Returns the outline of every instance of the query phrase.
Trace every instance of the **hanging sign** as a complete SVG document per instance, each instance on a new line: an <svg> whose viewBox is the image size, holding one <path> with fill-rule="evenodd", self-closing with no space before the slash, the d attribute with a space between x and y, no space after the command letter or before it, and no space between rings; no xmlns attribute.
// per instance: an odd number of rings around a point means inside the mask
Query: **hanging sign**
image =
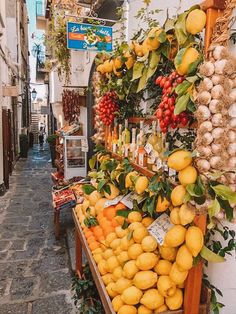
<svg viewBox="0 0 236 314"><path fill-rule="evenodd" d="M103 51L112 52L112 27L88 24L81 23L67 22L67 49L84 50Z"/></svg>
<svg viewBox="0 0 236 314"><path fill-rule="evenodd" d="M163 245L166 233L168 232L173 225L170 220L170 217L166 214L164 213L156 219L147 229L150 234L155 238L160 245Z"/></svg>

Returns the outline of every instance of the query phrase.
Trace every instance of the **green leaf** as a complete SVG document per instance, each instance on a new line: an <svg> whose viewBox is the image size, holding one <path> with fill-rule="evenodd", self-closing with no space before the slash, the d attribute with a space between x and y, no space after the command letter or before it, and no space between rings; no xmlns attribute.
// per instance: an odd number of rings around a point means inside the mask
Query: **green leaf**
<svg viewBox="0 0 236 314"><path fill-rule="evenodd" d="M165 31L164 30L158 35L157 39L158 37L158 41L161 43L164 43L166 40L167 39Z"/></svg>
<svg viewBox="0 0 236 314"><path fill-rule="evenodd" d="M93 186L89 184L84 184L82 187L83 192L87 195L89 195L94 191L97 189Z"/></svg>
<svg viewBox="0 0 236 314"><path fill-rule="evenodd" d="M147 212L152 216L155 211L155 208L157 195L154 195L152 196L148 198L147 198L145 202L142 210L145 212Z"/></svg>
<svg viewBox="0 0 236 314"><path fill-rule="evenodd" d="M189 12L188 11L179 15L176 23L175 24L175 32L177 40L180 46L183 46L187 40L188 39L188 35L186 29L186 19Z"/></svg>
<svg viewBox="0 0 236 314"><path fill-rule="evenodd" d="M227 186L220 184L216 186L212 186L212 188L215 192L217 196L224 200L228 200L231 203L235 204L236 202L236 192L234 192Z"/></svg>
<svg viewBox="0 0 236 314"><path fill-rule="evenodd" d="M96 159L97 161L96 155L93 155L91 159L89 161L89 165L90 169L94 169L96 164Z"/></svg>
<svg viewBox="0 0 236 314"><path fill-rule="evenodd" d="M186 80L190 82L190 83L194 83L200 78L196 75L192 76L186 77Z"/></svg>
<svg viewBox="0 0 236 314"><path fill-rule="evenodd" d="M189 94L185 94L178 98L176 105L175 104L174 114L177 115L186 110L187 106L188 103L190 99L190 95Z"/></svg>
<svg viewBox="0 0 236 314"><path fill-rule="evenodd" d="M117 216L121 216L127 218L129 214L131 211L129 210L118 210L116 213Z"/></svg>
<svg viewBox="0 0 236 314"><path fill-rule="evenodd" d="M129 232L127 236L127 239L130 240L132 239L133 235L133 230Z"/></svg>
<svg viewBox="0 0 236 314"><path fill-rule="evenodd" d="M127 228L129 225L128 221L125 220L122 226L122 229L127 229Z"/></svg>
<svg viewBox="0 0 236 314"><path fill-rule="evenodd" d="M222 209L224 209L226 216L227 220L231 221L233 218L233 209L230 205L228 200L223 200L219 197L217 197L217 199Z"/></svg>
<svg viewBox="0 0 236 314"><path fill-rule="evenodd" d="M209 207L208 208L208 212L210 219L215 216L220 212L220 205L217 199L216 199L212 200L212 201Z"/></svg>
<svg viewBox="0 0 236 314"><path fill-rule="evenodd" d="M200 195L196 194L195 190L196 186L195 184L188 184L186 187L186 189L190 196L194 196L198 197Z"/></svg>
<svg viewBox="0 0 236 314"><path fill-rule="evenodd" d="M186 80L184 81L175 88L175 91L179 96L185 94L188 89L192 84Z"/></svg>
<svg viewBox="0 0 236 314"><path fill-rule="evenodd" d="M204 245L200 253L200 254L202 257L203 258L209 262L216 263L218 263L225 262L225 258L224 258L221 256L217 254L216 254L209 249Z"/></svg>
<svg viewBox="0 0 236 314"><path fill-rule="evenodd" d="M193 101L191 100L190 100L187 105L187 109L191 112L194 113L196 110L197 109Z"/></svg>
<svg viewBox="0 0 236 314"><path fill-rule="evenodd" d="M156 71L157 67L155 68L153 68L149 67L148 70L147 75L147 79L145 80L149 81L147 80L154 75Z"/></svg>
<svg viewBox="0 0 236 314"><path fill-rule="evenodd" d="M175 67L177 68L182 62L183 56L186 51L186 48L181 48L183 49L180 49L176 56L174 60Z"/></svg>
<svg viewBox="0 0 236 314"><path fill-rule="evenodd" d="M125 174L123 171L119 176L118 178L119 190L121 190L125 189Z"/></svg>
<svg viewBox="0 0 236 314"><path fill-rule="evenodd" d="M148 70L146 67L143 72L143 74L139 81L138 87L137 89L137 93L144 89L146 86L147 80L147 76Z"/></svg>
<svg viewBox="0 0 236 314"><path fill-rule="evenodd" d="M189 65L188 69L187 74L191 74L195 73L197 69L199 64L201 61L201 57L199 58L194 62Z"/></svg>
<svg viewBox="0 0 236 314"><path fill-rule="evenodd" d="M159 63L160 59L160 54L156 51L152 51L151 55L150 56L149 64L149 68L154 69L156 69Z"/></svg>
<svg viewBox="0 0 236 314"><path fill-rule="evenodd" d="M141 57L137 57L137 61L140 62L144 62L148 59L149 55L149 52L147 53L143 56Z"/></svg>
<svg viewBox="0 0 236 314"><path fill-rule="evenodd" d="M140 78L142 75L144 67L144 63L140 62L137 61L134 65L133 68L133 76L131 81L133 81Z"/></svg>
<svg viewBox="0 0 236 314"><path fill-rule="evenodd" d="M98 185L97 189L100 193L102 189L107 182L107 180L103 179L105 180L101 180L98 184Z"/></svg>
<svg viewBox="0 0 236 314"><path fill-rule="evenodd" d="M111 190L109 185L107 184L106 183L103 187L103 189L107 194L111 195Z"/></svg>
<svg viewBox="0 0 236 314"><path fill-rule="evenodd" d="M173 19L168 18L165 23L164 25L164 29L166 33L167 32L174 29L175 20Z"/></svg>

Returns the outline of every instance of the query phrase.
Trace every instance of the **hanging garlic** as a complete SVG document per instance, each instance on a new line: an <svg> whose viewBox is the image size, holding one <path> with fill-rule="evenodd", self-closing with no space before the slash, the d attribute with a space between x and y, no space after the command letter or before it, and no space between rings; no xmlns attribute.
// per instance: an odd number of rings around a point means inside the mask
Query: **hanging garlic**
<svg viewBox="0 0 236 314"><path fill-rule="evenodd" d="M210 103L211 99L211 94L207 91L202 91L198 96L197 100L200 105L206 105Z"/></svg>
<svg viewBox="0 0 236 314"><path fill-rule="evenodd" d="M235 172L233 173L227 173L226 175L227 179L230 184L236 184L236 173Z"/></svg>
<svg viewBox="0 0 236 314"><path fill-rule="evenodd" d="M230 143L228 146L227 151L230 156L236 156L236 143Z"/></svg>
<svg viewBox="0 0 236 314"><path fill-rule="evenodd" d="M232 89L232 90L229 95L230 98L234 101L236 101L236 88Z"/></svg>
<svg viewBox="0 0 236 314"><path fill-rule="evenodd" d="M219 139L224 133L224 129L219 127L218 127L214 129L213 129L211 134L214 140L215 139Z"/></svg>
<svg viewBox="0 0 236 314"><path fill-rule="evenodd" d="M212 120L212 125L215 126L222 126L223 122L223 118L221 113L217 113L218 114L214 114L212 117L211 122Z"/></svg>
<svg viewBox="0 0 236 314"><path fill-rule="evenodd" d="M235 103L231 105L229 109L228 113L230 117L236 118L236 103Z"/></svg>
<svg viewBox="0 0 236 314"><path fill-rule="evenodd" d="M216 85L213 87L211 91L211 95L213 99L218 99L223 95L224 91L224 90L222 86L218 84L219 85Z"/></svg>
<svg viewBox="0 0 236 314"><path fill-rule="evenodd" d="M222 157L220 156L215 156L211 157L209 161L210 165L213 169L221 169L223 164L222 159Z"/></svg>
<svg viewBox="0 0 236 314"><path fill-rule="evenodd" d="M222 59L222 55L225 54L227 50L226 49L224 46L216 46L213 52L213 56L215 60L218 60Z"/></svg>
<svg viewBox="0 0 236 314"><path fill-rule="evenodd" d="M201 105L197 108L196 115L198 116L199 120L208 120L211 116L210 110L208 109L209 108L203 105Z"/></svg>
<svg viewBox="0 0 236 314"><path fill-rule="evenodd" d="M213 84L211 79L207 78L204 78L203 81L203 83L207 91L211 90L213 88Z"/></svg>
<svg viewBox="0 0 236 314"><path fill-rule="evenodd" d="M228 161L228 166L230 170L236 170L236 157L230 157Z"/></svg>
<svg viewBox="0 0 236 314"><path fill-rule="evenodd" d="M226 66L227 62L227 60L225 59L221 59L223 60L219 60L214 63L214 70L216 74L223 74L224 67Z"/></svg>
<svg viewBox="0 0 236 314"><path fill-rule="evenodd" d="M199 146L197 149L197 150L200 155L200 157L208 157L212 154L211 149L209 146Z"/></svg>
<svg viewBox="0 0 236 314"><path fill-rule="evenodd" d="M205 172L209 171L210 167L210 163L205 159L201 159L197 160L196 164L199 171L201 172Z"/></svg>
<svg viewBox="0 0 236 314"><path fill-rule="evenodd" d="M209 104L209 108L211 112L211 113L215 114L215 113L219 112L218 106L219 102L219 100L215 99L213 99Z"/></svg>
<svg viewBox="0 0 236 314"><path fill-rule="evenodd" d="M212 62L208 61L209 62L204 62L200 67L200 74L208 77L212 76L214 73L214 64Z"/></svg>
<svg viewBox="0 0 236 314"><path fill-rule="evenodd" d="M214 74L216 75L213 75L211 79L213 84L213 85L217 85L221 83L222 83L223 79L221 78L224 78L220 75Z"/></svg>
<svg viewBox="0 0 236 314"><path fill-rule="evenodd" d="M229 142L232 143L236 142L236 132L232 130L230 130L229 132L228 130L227 136L228 134Z"/></svg>
<svg viewBox="0 0 236 314"><path fill-rule="evenodd" d="M231 118L229 122L229 124L230 128L235 129L236 129L236 118Z"/></svg>
<svg viewBox="0 0 236 314"><path fill-rule="evenodd" d="M211 122L209 121L204 121L204 122L200 124L199 129L199 131L204 132L208 132L212 131L213 127Z"/></svg>
<svg viewBox="0 0 236 314"><path fill-rule="evenodd" d="M221 211L215 215L216 218L220 220L223 220L225 216L224 212L222 211Z"/></svg>
<svg viewBox="0 0 236 314"><path fill-rule="evenodd" d="M202 134L202 138L201 141L202 139L202 144L205 146L207 146L211 144L213 140L213 138L212 133L208 132L206 132L203 136Z"/></svg>
<svg viewBox="0 0 236 314"><path fill-rule="evenodd" d="M212 143L211 145L211 149L213 153L213 154L218 155L222 152L222 146L220 144Z"/></svg>

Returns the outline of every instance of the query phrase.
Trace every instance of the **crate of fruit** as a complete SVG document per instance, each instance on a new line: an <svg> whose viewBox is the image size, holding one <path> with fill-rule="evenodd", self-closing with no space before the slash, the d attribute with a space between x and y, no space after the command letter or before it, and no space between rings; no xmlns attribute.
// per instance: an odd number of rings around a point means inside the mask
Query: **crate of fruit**
<svg viewBox="0 0 236 314"><path fill-rule="evenodd" d="M71 189L67 188L66 189L62 189L57 191L54 190L52 193L53 201L53 205L55 210L60 210L74 207L76 204L76 198L73 191Z"/></svg>

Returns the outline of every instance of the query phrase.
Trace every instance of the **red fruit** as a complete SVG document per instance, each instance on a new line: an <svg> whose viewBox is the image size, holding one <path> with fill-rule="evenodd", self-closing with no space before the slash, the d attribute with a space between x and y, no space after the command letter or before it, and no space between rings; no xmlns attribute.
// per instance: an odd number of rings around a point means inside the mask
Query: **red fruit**
<svg viewBox="0 0 236 314"><path fill-rule="evenodd" d="M162 80L162 78L164 77L161 76L157 77L157 78L155 82L156 85L159 85L161 80Z"/></svg>
<svg viewBox="0 0 236 314"><path fill-rule="evenodd" d="M159 120L162 116L162 112L163 114L162 109L158 108L160 109L157 109L156 114L156 116Z"/></svg>
<svg viewBox="0 0 236 314"><path fill-rule="evenodd" d="M172 87L170 87L166 89L166 93L169 94L171 94L172 90Z"/></svg>
<svg viewBox="0 0 236 314"><path fill-rule="evenodd" d="M169 80L165 82L164 87L166 89L167 89L171 86L171 82Z"/></svg>
<svg viewBox="0 0 236 314"><path fill-rule="evenodd" d="M166 128L166 125L164 121L160 121L160 127L162 130L165 126Z"/></svg>
<svg viewBox="0 0 236 314"><path fill-rule="evenodd" d="M165 104L162 102L159 104L159 108L161 109L164 109Z"/></svg>
<svg viewBox="0 0 236 314"><path fill-rule="evenodd" d="M169 106L173 106L175 103L175 98L172 97L168 99L168 104Z"/></svg>
<svg viewBox="0 0 236 314"><path fill-rule="evenodd" d="M166 81L166 79L164 76L160 81L159 85L161 85L159 86L163 88Z"/></svg>
<svg viewBox="0 0 236 314"><path fill-rule="evenodd" d="M173 130L174 129L177 127L177 124L173 122L173 123L170 124L170 126Z"/></svg>
<svg viewBox="0 0 236 314"><path fill-rule="evenodd" d="M188 123L188 118L187 117L183 117L181 120L181 124L184 126L186 126Z"/></svg>
<svg viewBox="0 0 236 314"><path fill-rule="evenodd" d="M168 108L165 112L165 116L171 116L172 113L171 112Z"/></svg>
<svg viewBox="0 0 236 314"><path fill-rule="evenodd" d="M167 103L169 98L166 96L162 96L162 101L165 103Z"/></svg>
<svg viewBox="0 0 236 314"><path fill-rule="evenodd" d="M174 82L173 85L173 87L175 87L179 84L175 82Z"/></svg>
<svg viewBox="0 0 236 314"><path fill-rule="evenodd" d="M184 81L184 77L178 77L176 80L177 83L179 84L183 82Z"/></svg>
<svg viewBox="0 0 236 314"><path fill-rule="evenodd" d="M163 133L166 133L167 131L167 127L163 127L162 130Z"/></svg>
<svg viewBox="0 0 236 314"><path fill-rule="evenodd" d="M167 126L170 121L170 116L165 116L164 121L164 122Z"/></svg>

